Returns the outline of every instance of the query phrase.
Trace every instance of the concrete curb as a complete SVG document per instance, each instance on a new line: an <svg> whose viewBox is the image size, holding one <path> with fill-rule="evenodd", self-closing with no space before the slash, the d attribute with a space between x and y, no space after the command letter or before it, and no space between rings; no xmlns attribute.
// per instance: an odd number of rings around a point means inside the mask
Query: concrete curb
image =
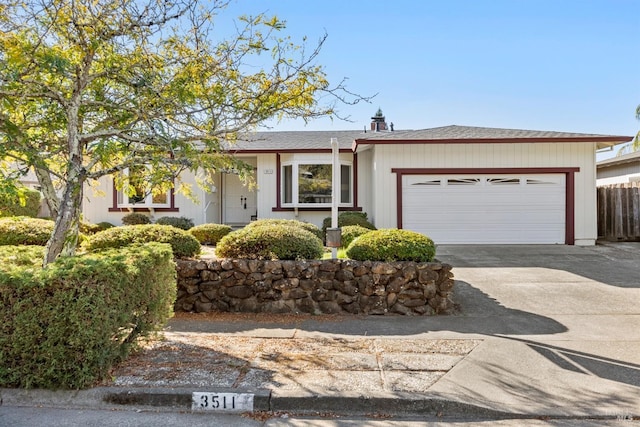
<svg viewBox="0 0 640 427"><path fill-rule="evenodd" d="M254 411L292 412L302 414L327 413L355 415L360 414L377 414L410 416L415 415L429 415L451 417L514 418L531 418L531 414L522 414L502 412L478 406L452 401L429 395L410 393L391 393L383 392L366 395L345 392L326 394L316 394L303 391L273 391L266 389L215 389L196 387L164 388L134 388L98 387L93 389L72 391L62 390L55 391L49 390L0 389L0 404L7 406L34 406L84 408L88 407L97 408L145 407L170 410L191 410L192 392L243 393L254 393Z"/></svg>
<svg viewBox="0 0 640 427"><path fill-rule="evenodd" d="M471 404L446 399L429 394L379 392L366 395L345 392L326 394L316 394L304 391L273 391L266 389L213 389L200 387L160 388L137 388L97 387L92 389L69 391L65 390L17 389L0 389L0 406L12 406L21 407L36 406L60 408L122 409L126 407L140 409L150 409L158 411L191 411L192 392L241 393L254 393L254 412L289 412L302 415L321 414L350 415L372 415L376 414L394 416L429 416L445 419L535 419L539 418L560 419L619 420L615 415L587 414L578 415L550 413L528 413L506 412ZM210 411L218 414L225 411Z"/></svg>

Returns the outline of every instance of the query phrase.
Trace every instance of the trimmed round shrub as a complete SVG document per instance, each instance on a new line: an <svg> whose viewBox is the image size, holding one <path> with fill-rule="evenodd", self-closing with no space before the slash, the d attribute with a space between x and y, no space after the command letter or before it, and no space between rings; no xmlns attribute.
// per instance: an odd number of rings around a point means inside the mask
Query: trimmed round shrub
<svg viewBox="0 0 640 427"><path fill-rule="evenodd" d="M261 219L250 223L245 227L256 227L265 225L280 226L293 226L301 228L312 233L318 237L318 238L322 239L324 234L321 229L314 224L297 220L285 219Z"/></svg>
<svg viewBox="0 0 640 427"><path fill-rule="evenodd" d="M404 261L429 262L434 259L436 250L434 242L428 237L422 234L408 230L394 229L382 229L380 230L374 230L361 236L350 244L346 251L346 255L351 259L363 261Z"/></svg>
<svg viewBox="0 0 640 427"><path fill-rule="evenodd" d="M342 227L341 236L341 247L346 248L350 245L352 241L361 236L372 231L371 229L367 228L357 225L351 225Z"/></svg>
<svg viewBox="0 0 640 427"><path fill-rule="evenodd" d="M216 245L220 239L228 234L233 230L229 225L209 223L195 226L193 228L189 229L189 233L193 235L201 244Z"/></svg>
<svg viewBox="0 0 640 427"><path fill-rule="evenodd" d="M20 202L20 197L16 194L0 194L0 217L20 216L35 217L38 215L41 203L41 194L39 191L26 188L19 189L23 193L24 199L24 207Z"/></svg>
<svg viewBox="0 0 640 427"><path fill-rule="evenodd" d="M376 228L373 224L368 221L366 212L350 211L346 211L342 212L338 215L338 227L342 227L354 225L358 225L371 230L375 230ZM326 229L331 227L331 218L329 217L323 220L322 231L322 236L326 236Z"/></svg>
<svg viewBox="0 0 640 427"><path fill-rule="evenodd" d="M133 212L123 216L122 221L123 224L128 226L131 225L136 225L151 224L151 219L146 215L141 213Z"/></svg>
<svg viewBox="0 0 640 427"><path fill-rule="evenodd" d="M10 217L0 218L0 246L9 245L32 245L45 246L53 231L54 225L54 221L44 219L28 217Z"/></svg>
<svg viewBox="0 0 640 427"><path fill-rule="evenodd" d="M216 247L216 256L223 258L268 259L292 260L311 259L320 259L324 251L322 241L313 233L295 225L273 224L263 224L244 228L228 234L221 239Z"/></svg>
<svg viewBox="0 0 640 427"><path fill-rule="evenodd" d="M201 247L197 239L186 231L171 226L152 224L109 228L93 235L83 245L87 250L92 251L108 248L117 248L127 246L133 243L141 243L154 242L167 243L171 245L175 257L192 257L200 253Z"/></svg>
<svg viewBox="0 0 640 427"><path fill-rule="evenodd" d="M184 230L188 230L194 227L194 223L192 219L184 217L172 217L166 216L157 219L155 224L164 225L168 225Z"/></svg>

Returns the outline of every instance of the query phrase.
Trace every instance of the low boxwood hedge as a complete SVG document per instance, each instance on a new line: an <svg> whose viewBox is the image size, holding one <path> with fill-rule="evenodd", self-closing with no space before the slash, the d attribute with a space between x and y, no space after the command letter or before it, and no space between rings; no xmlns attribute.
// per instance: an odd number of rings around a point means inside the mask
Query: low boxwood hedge
<svg viewBox="0 0 640 427"><path fill-rule="evenodd" d="M135 225L111 228L92 235L83 243L83 247L88 251L92 251L107 248L118 248L134 243L158 242L163 243L170 243L174 256L179 257L192 257L200 253L201 246L197 239L186 231L167 225L161 225L149 224L147 225Z"/></svg>
<svg viewBox="0 0 640 427"><path fill-rule="evenodd" d="M321 240L315 234L296 225L287 225L283 223L269 224L255 225L232 232L221 239L216 247L216 256L223 258L275 259L285 260L316 259L321 258L324 250Z"/></svg>
<svg viewBox="0 0 640 427"><path fill-rule="evenodd" d="M45 246L53 231L54 225L54 221L44 219L28 217L8 217L0 218L0 246L9 245L36 245Z"/></svg>
<svg viewBox="0 0 640 427"><path fill-rule="evenodd" d="M166 244L149 243L71 257L61 257L45 269L38 267L44 248L30 246L16 247L6 246L0 248L0 299L2 303L0 326L0 387L44 388L53 389L78 389L88 387L106 378L113 366L124 359L134 347L138 337L147 336L164 326L171 315L176 295L176 271L170 246Z"/></svg>
<svg viewBox="0 0 640 427"><path fill-rule="evenodd" d="M195 226L193 228L189 229L189 233L193 235L201 244L213 245L217 245L220 239L231 232L233 230L230 226L222 224L209 223Z"/></svg>
<svg viewBox="0 0 640 427"><path fill-rule="evenodd" d="M379 230L374 230L361 236L350 244L346 251L346 255L351 259L363 261L369 260L374 261L404 261L427 262L432 261L435 256L436 250L434 242L428 237L422 234L408 230L394 229L383 229Z"/></svg>

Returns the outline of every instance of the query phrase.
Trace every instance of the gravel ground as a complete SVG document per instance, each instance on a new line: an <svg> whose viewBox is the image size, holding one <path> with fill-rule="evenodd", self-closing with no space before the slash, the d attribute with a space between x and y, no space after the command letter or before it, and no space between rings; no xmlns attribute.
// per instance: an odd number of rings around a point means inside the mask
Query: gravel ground
<svg viewBox="0 0 640 427"><path fill-rule="evenodd" d="M369 392L382 390L395 391L424 392L477 346L481 340L451 339L442 340L375 338L268 338L196 332L178 332L166 330L159 337L144 344L141 350L114 370L109 385L139 387L181 387L185 386L239 388L257 388L316 391L348 391ZM290 328L303 319L299 316L240 314L231 313L203 315L178 313L180 320L196 319L201 322L205 318L212 320L265 322L271 325L280 323ZM336 317L324 316L325 321L336 321ZM318 315L313 320L323 320Z"/></svg>

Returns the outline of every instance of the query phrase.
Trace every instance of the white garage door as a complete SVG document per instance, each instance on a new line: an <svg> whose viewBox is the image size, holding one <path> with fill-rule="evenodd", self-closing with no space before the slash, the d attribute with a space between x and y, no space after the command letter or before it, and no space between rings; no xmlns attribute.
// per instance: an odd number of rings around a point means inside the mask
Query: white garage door
<svg viewBox="0 0 640 427"><path fill-rule="evenodd" d="M426 234L438 244L555 244L565 243L565 174L545 174L541 175L442 175L404 175L402 203L403 228Z"/></svg>

